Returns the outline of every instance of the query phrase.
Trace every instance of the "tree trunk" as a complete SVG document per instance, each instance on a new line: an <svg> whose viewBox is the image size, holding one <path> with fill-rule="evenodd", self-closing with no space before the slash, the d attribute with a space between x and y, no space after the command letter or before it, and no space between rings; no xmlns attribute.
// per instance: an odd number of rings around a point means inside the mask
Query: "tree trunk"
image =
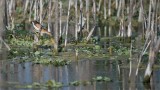
<svg viewBox="0 0 160 90"><path fill-rule="evenodd" d="M2 60L6 59L6 55L5 52L7 51L3 51L7 49L3 49L4 44L5 46L9 51L10 49L10 48L5 42L3 39L7 24L7 19L6 15L7 11L6 6L6 0L0 0L0 13L1 11L0 16L0 48L2 52L0 52L0 54L3 55L1 56L5 58L0 58Z"/></svg>
<svg viewBox="0 0 160 90"><path fill-rule="evenodd" d="M55 44L54 51L55 49L55 54L58 54L58 41L59 39L58 30L59 32L58 27L58 23L59 17L58 19L59 14L58 5L58 0L55 0L55 28L54 32Z"/></svg>
<svg viewBox="0 0 160 90"><path fill-rule="evenodd" d="M38 8L37 6L39 6L37 4L37 0L35 0L34 5L34 20L37 20L38 16L37 18ZM37 43L39 40L37 35L35 33L34 35L34 43Z"/></svg>
<svg viewBox="0 0 160 90"><path fill-rule="evenodd" d="M77 0L75 0L75 39L77 43L78 39L78 19L77 21L78 17L77 6Z"/></svg>
<svg viewBox="0 0 160 90"><path fill-rule="evenodd" d="M31 22L32 10L33 2L35 1L31 0L30 0L29 4L30 2L30 6L29 17L29 22Z"/></svg>
<svg viewBox="0 0 160 90"><path fill-rule="evenodd" d="M79 29L80 27L79 35L78 33L79 37L78 35L80 41L81 41L83 37L82 30L83 17L83 2L84 1L80 0L80 18L79 23L80 21L79 25L80 23Z"/></svg>
<svg viewBox="0 0 160 90"><path fill-rule="evenodd" d="M0 0L0 13L1 11L0 16L0 38L3 38L6 26L7 21L5 20L7 20L6 17L7 19L6 14L6 0Z"/></svg>
<svg viewBox="0 0 160 90"><path fill-rule="evenodd" d="M104 18L106 21L107 17L106 11L107 13L106 6L106 0L104 0L104 6L103 4L104 8ZM104 29L104 37L108 36L107 35L107 28L105 24Z"/></svg>
<svg viewBox="0 0 160 90"><path fill-rule="evenodd" d="M144 17L143 16L144 9L143 8L143 1L141 0L140 3L139 14L138 21L141 22L142 22Z"/></svg>
<svg viewBox="0 0 160 90"><path fill-rule="evenodd" d="M62 36L62 2L60 0L59 4L60 14L59 20L60 18L59 23L59 31L60 29L59 34L61 38Z"/></svg>
<svg viewBox="0 0 160 90"><path fill-rule="evenodd" d="M86 12L87 24L87 30L89 33L89 1L91 0L86 0Z"/></svg>
<svg viewBox="0 0 160 90"><path fill-rule="evenodd" d="M40 19L40 23L42 23L43 18L42 20L43 10L43 0L40 0L40 11L39 15Z"/></svg>
<svg viewBox="0 0 160 90"><path fill-rule="evenodd" d="M117 18L121 17L120 16L122 5L122 0L119 0L119 2L117 14Z"/></svg>
<svg viewBox="0 0 160 90"><path fill-rule="evenodd" d="M159 50L160 42L160 37L157 41L157 34L154 32L156 32L155 29L155 23L156 19L155 21L156 13L156 5L157 7L156 1L152 1L152 0L150 2L151 5L154 5L150 7L152 7L152 12L151 16L148 17L151 17L152 15L151 22L152 20L150 27L151 25L150 29L151 28L150 32L151 32L150 36L151 38L151 42L149 55L149 59L147 68L145 72L144 81L145 82L149 83L151 81L151 77L153 70L153 66L155 62L156 57Z"/></svg>
<svg viewBox="0 0 160 90"><path fill-rule="evenodd" d="M111 16L111 0L109 0L108 3L108 15Z"/></svg>
<svg viewBox="0 0 160 90"><path fill-rule="evenodd" d="M147 27L146 36L145 34L146 38L150 36L148 35L150 30L151 22L151 15L152 11L151 13L152 7L152 0L150 0L149 8L149 12L147 22Z"/></svg>
<svg viewBox="0 0 160 90"><path fill-rule="evenodd" d="M96 20L96 4L95 0L93 0L93 16L95 22Z"/></svg>
<svg viewBox="0 0 160 90"><path fill-rule="evenodd" d="M52 1L53 0L49 0L48 11L48 32L51 32L51 14L52 8L51 10L52 7L52 3L51 5Z"/></svg>
<svg viewBox="0 0 160 90"><path fill-rule="evenodd" d="M24 15L23 18L27 17L26 16L25 14L26 14L29 2L29 0L26 0L25 3L24 11Z"/></svg>
<svg viewBox="0 0 160 90"><path fill-rule="evenodd" d="M128 21L128 35L127 33L128 37L131 37L132 33L132 25L131 21L132 17L133 5L133 0L130 0L129 8Z"/></svg>
<svg viewBox="0 0 160 90"><path fill-rule="evenodd" d="M69 20L70 12L71 0L69 0L68 10L67 19L66 29L65 36L66 34L65 41L65 48L67 44L67 42L68 36L67 38L68 34L68 32Z"/></svg>

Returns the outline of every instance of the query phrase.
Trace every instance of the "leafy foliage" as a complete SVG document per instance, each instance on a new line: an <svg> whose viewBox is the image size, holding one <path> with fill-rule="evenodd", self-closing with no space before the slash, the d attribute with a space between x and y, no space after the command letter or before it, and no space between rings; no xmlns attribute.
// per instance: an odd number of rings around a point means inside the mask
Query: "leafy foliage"
<svg viewBox="0 0 160 90"><path fill-rule="evenodd" d="M34 84L28 85L23 85L25 86L21 85L22 86L18 85L15 87L19 88L45 88L43 87L52 88L59 88L65 86L63 83L55 81L56 80L48 80L47 82L43 84L36 82L32 83ZM107 77L98 76L91 79L92 80L84 81L75 81L69 82L67 86L75 86L84 85L84 86L88 85L92 85L94 81L95 82L110 82L111 80L111 79Z"/></svg>

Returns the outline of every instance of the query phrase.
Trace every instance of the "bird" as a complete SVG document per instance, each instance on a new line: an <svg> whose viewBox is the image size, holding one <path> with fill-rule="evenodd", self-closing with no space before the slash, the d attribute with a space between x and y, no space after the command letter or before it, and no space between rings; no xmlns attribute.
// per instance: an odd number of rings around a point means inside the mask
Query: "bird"
<svg viewBox="0 0 160 90"><path fill-rule="evenodd" d="M47 35L51 36L53 35L49 32L48 31L47 29L43 28L43 27L38 21L34 20L33 22L32 20L32 24L34 28L36 31L36 32L40 33L41 37L42 36L45 34L47 34Z"/></svg>
<svg viewBox="0 0 160 90"><path fill-rule="evenodd" d="M49 35L51 37L51 41L55 46L55 41L51 33L50 32L49 33L47 29L43 28L43 27L38 21L34 20L35 21L31 21L34 28L35 28L36 32L40 33L41 37L42 36L45 34ZM62 35L60 35L58 39L58 42L60 46L62 43L62 38L63 40Z"/></svg>

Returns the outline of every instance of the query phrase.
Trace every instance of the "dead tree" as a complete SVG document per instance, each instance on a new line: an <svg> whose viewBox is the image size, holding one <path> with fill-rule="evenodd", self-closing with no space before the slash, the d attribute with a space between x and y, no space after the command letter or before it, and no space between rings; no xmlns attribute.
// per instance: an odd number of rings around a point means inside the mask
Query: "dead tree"
<svg viewBox="0 0 160 90"><path fill-rule="evenodd" d="M68 39L67 41L68 37L68 32L69 22L70 10L71 4L71 0L69 0L68 10L67 17L66 29L65 34L65 48L67 45Z"/></svg>
<svg viewBox="0 0 160 90"><path fill-rule="evenodd" d="M116 36L122 37L126 37L125 23L125 17L124 12L125 14L124 10L125 12L125 0L120 0L119 3L119 5L117 13L117 17L120 21L120 25L119 34Z"/></svg>
<svg viewBox="0 0 160 90"><path fill-rule="evenodd" d="M59 37L58 30L59 32L58 27L58 21L59 23L58 19L59 21L58 15L59 17L59 11L58 7L59 3L58 5L58 0L55 0L55 28L54 32L55 44L54 46L55 54L59 53L58 52L58 43Z"/></svg>
<svg viewBox="0 0 160 90"><path fill-rule="evenodd" d="M0 3L0 12L1 10L0 17L0 28L1 26L0 31L0 37L2 38L4 34L5 30L5 28L7 23L6 19L7 21L6 12L7 12L5 6L6 8L6 0L1 0Z"/></svg>
<svg viewBox="0 0 160 90"><path fill-rule="evenodd" d="M78 36L80 40L82 40L83 34L82 35L82 30L83 26L82 28L83 20L83 2L84 1L80 0L80 18L79 22L80 20L79 26L80 30Z"/></svg>
<svg viewBox="0 0 160 90"><path fill-rule="evenodd" d="M4 44L9 51L10 49L10 48L5 42L3 39L5 30L6 30L7 23L7 19L6 15L7 17L6 12L7 12L6 9L6 0L1 0L0 3L0 13L1 11L0 16L0 28L1 26L0 31L0 47L1 45L0 49L4 48L3 47ZM4 52L3 51L3 53L4 53Z"/></svg>
<svg viewBox="0 0 160 90"><path fill-rule="evenodd" d="M128 37L131 37L132 33L132 23L131 23L133 11L133 0L130 0L129 8L128 21L128 35L127 33Z"/></svg>
<svg viewBox="0 0 160 90"><path fill-rule="evenodd" d="M74 4L75 8L75 39L77 43L78 39L78 32L77 34L78 30L77 32L78 28L78 19L77 21L78 17L78 14L77 9L78 11L77 4L78 0L75 0L75 6Z"/></svg>
<svg viewBox="0 0 160 90"><path fill-rule="evenodd" d="M24 10L23 18L27 17L26 16L25 14L26 14L29 3L29 0L26 0L25 3L24 7L25 5ZM32 1L33 0L31 0L31 1Z"/></svg>
<svg viewBox="0 0 160 90"><path fill-rule="evenodd" d="M157 5L156 1L152 0L150 0L150 5L149 9L150 7L149 11L152 9L152 14L150 11L149 13L151 14L148 14L152 16L148 16L149 22L151 22L151 25L148 26L152 26L150 28L150 32L148 29L148 33L145 33L149 36L147 37L150 37L151 43L150 45L149 56L148 64L146 69L144 77L144 81L145 83L149 83L153 72L153 68L157 54L159 50L160 44L160 38L159 36L157 40L157 35L156 31L155 27L156 29L156 24L155 24L157 20L156 21L157 17L156 13L159 13L157 12L156 12L158 4Z"/></svg>
<svg viewBox="0 0 160 90"><path fill-rule="evenodd" d="M89 0L86 0L86 12L87 24L87 30L89 33L89 3L90 5Z"/></svg>

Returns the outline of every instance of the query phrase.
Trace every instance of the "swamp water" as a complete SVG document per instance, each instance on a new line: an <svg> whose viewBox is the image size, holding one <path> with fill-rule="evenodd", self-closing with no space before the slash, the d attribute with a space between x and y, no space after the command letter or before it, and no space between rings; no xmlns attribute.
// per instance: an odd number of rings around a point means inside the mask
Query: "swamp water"
<svg viewBox="0 0 160 90"><path fill-rule="evenodd" d="M80 60L77 62L72 62L69 64L64 66L58 67L56 67L52 65L48 65L34 64L30 62L19 63L3 61L0 61L0 90L130 90L141 90L148 89L143 85L143 81L144 69L140 69L139 74L136 79L136 84L135 82L133 86L130 82L129 84L129 79L128 77L129 73L129 69L125 63L119 63L115 60L98 59L96 60L87 60L83 59L85 60ZM25 85L31 85L36 82L37 83L43 84L50 80L54 80L57 82L61 82L65 86L63 86L59 88L54 88L44 87L40 88L22 87ZM151 87L148 87L156 90L160 90L160 70L156 69L153 73L153 78ZM75 82L77 81L84 82L78 85L77 86L69 84L71 82ZM103 77L107 77L111 79L111 81L100 81L100 77L101 79ZM88 81L96 77L99 78L99 82L98 79L96 82L90 83ZM128 62L126 61L125 61L123 62ZM120 68L117 67L120 66ZM119 72L120 69L120 74ZM22 86L20 87L17 86Z"/></svg>

